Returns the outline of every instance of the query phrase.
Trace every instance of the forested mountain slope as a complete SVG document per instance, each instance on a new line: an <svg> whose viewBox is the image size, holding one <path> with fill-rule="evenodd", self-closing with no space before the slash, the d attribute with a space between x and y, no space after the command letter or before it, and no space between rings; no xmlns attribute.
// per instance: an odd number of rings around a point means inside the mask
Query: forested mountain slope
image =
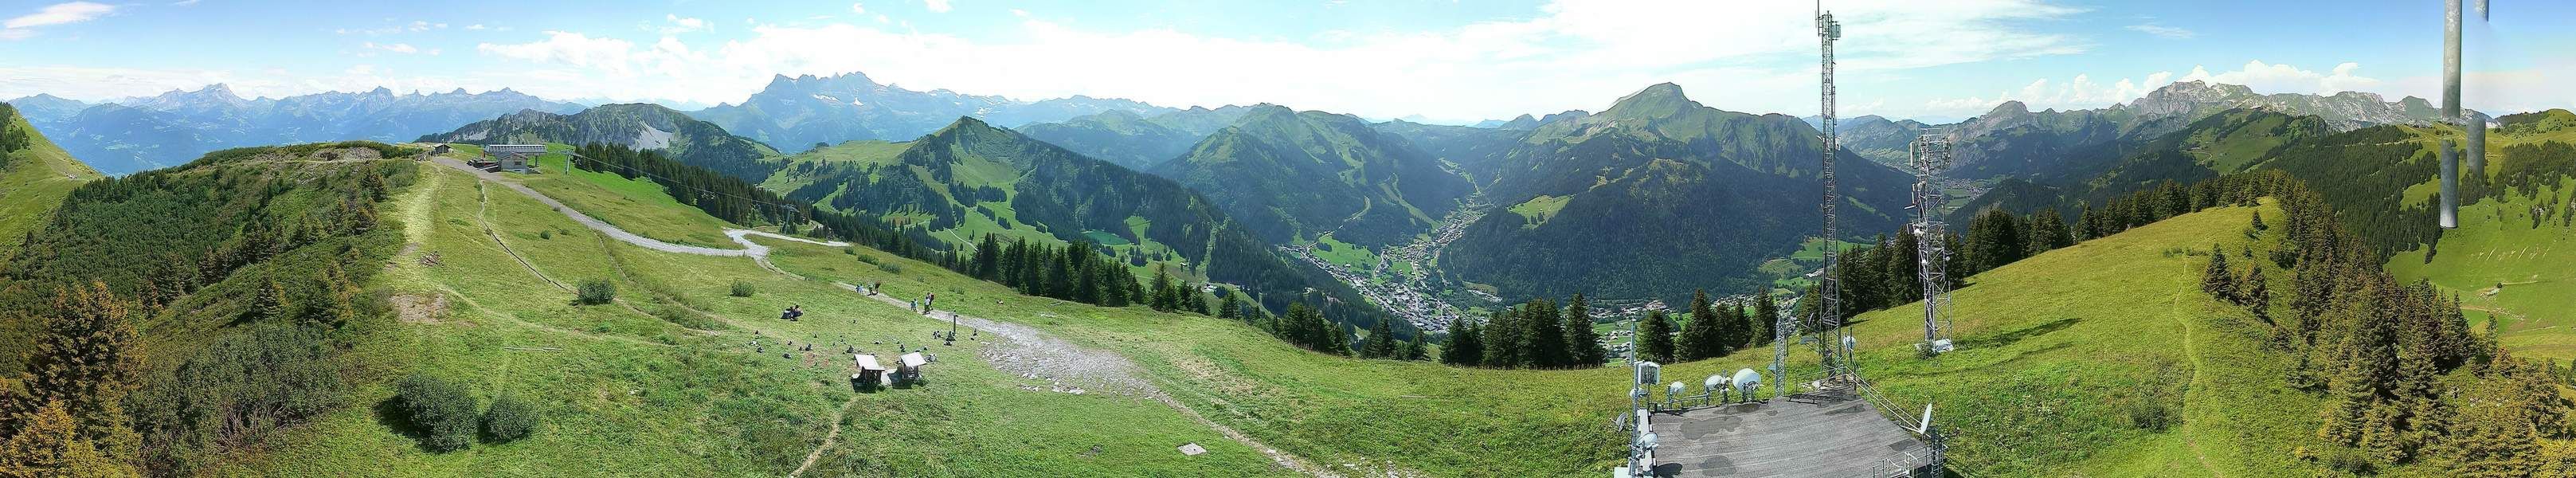
<svg viewBox="0 0 2576 478"><path fill-rule="evenodd" d="M1677 86L1661 83L1629 96L1600 113L1545 122L1514 146L1490 173L1496 179L1484 189L1484 199L1498 209L1470 226L1441 257L1441 264L1454 278L1497 286L1506 298L1557 297L1580 292L1605 297L1683 299L1696 290L1751 290L1756 282L1754 270L1762 261L1790 254L1805 239L1820 233L1817 131L1794 117L1728 112L1690 101ZM1843 151L1838 163L1841 231L1856 237L1894 229L1908 200L1910 176Z"/></svg>
<svg viewBox="0 0 2576 478"><path fill-rule="evenodd" d="M534 111L523 111L468 124L448 132L422 136L417 141L427 143L461 143L483 145L560 143L569 145L606 144L641 150L658 150L667 156L693 166L707 168L757 184L779 165L778 152L763 143L727 133L725 129L656 104L606 104L569 115Z"/></svg>
<svg viewBox="0 0 2576 478"><path fill-rule="evenodd" d="M101 175L57 146L31 125L12 104L0 104L0 257L5 257L15 250L18 241L14 239L44 224L52 211L72 189Z"/></svg>
<svg viewBox="0 0 2576 478"><path fill-rule="evenodd" d="M876 82L863 73L854 72L824 77L776 75L766 87L739 104L726 104L689 113L693 116L722 126L728 130L796 153L820 146L858 140L903 140L934 132L959 116L971 116L995 124L1012 125L1056 121L1103 112L1118 111L1150 115L1173 110L1130 100L1079 96L1025 102L1000 96L964 94L943 89L916 91Z"/></svg>
<svg viewBox="0 0 2576 478"><path fill-rule="evenodd" d="M1021 238L1047 244L1090 243L1149 277L1160 272L1235 287L1277 312L1311 291L1337 301L1320 305L1334 320L1361 326L1372 325L1382 313L1358 299L1356 292L1311 267L1286 261L1205 198L1172 181L1119 167L971 118L960 118L948 127L906 143L852 142L800 154L782 171L779 186L791 186L787 198L906 225L942 242L961 257L975 251L988 234L1004 245Z"/></svg>
<svg viewBox="0 0 2576 478"><path fill-rule="evenodd" d="M1357 117L1314 111L1298 112L1276 105L1254 106L1235 123L1202 139L1183 156L1157 165L1151 172L1180 182L1208 198L1261 237L1275 244L1309 241L1328 233L1345 242L1373 247L1408 241L1434 224L1473 188L1464 178L1443 169L1436 159L1399 136L1383 133Z"/></svg>

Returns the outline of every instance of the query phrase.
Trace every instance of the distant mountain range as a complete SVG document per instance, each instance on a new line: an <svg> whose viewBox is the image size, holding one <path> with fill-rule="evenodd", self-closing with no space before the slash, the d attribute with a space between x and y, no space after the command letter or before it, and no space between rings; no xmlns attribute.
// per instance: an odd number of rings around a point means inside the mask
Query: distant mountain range
<svg viewBox="0 0 2576 478"><path fill-rule="evenodd" d="M1689 100L1677 85L1661 84L1642 89L1597 114L1552 116L1507 147L1491 170L1469 173L1492 178L1481 194L1495 209L1470 226L1441 256L1440 265L1456 278L1497 286L1508 297L1560 297L1578 292L1603 297L1680 299L1698 288L1726 294L1760 287L1753 270L1764 260L1788 255L1820 225L1818 168L1819 144L1815 128L1794 117L1727 112ZM1837 168L1845 204L1840 215L1842 231L1854 237L1894 230L1906 202L1911 178L1893 169L1871 162L1849 162Z"/></svg>
<svg viewBox="0 0 2576 478"><path fill-rule="evenodd" d="M2054 180L2088 177L2110 166L2119 156L2115 150L2106 155L2097 146L2120 141L2143 142L2183 128L2200 119L2231 109L2261 109L2296 115L2317 116L2338 132L2379 124L2428 124L2438 119L2438 110L2421 98L2408 97L2390 103L2375 93L2346 92L2333 95L2282 94L2260 95L2243 86L2190 81L2174 83L2148 93L2137 100L2100 109L2032 112L2020 101L2006 101L1987 113L1943 129L1953 142L1957 166L1953 174L1965 178L2021 177Z"/></svg>
<svg viewBox="0 0 2576 478"><path fill-rule="evenodd" d="M1236 123L1207 136L1179 158L1159 164L1150 171L1196 189L1271 243L1287 243L1332 234L1341 241L1374 247L1403 242L1428 229L1474 188L1462 177L1444 170L1436 160L1402 137L1381 132L1359 117L1315 111L1298 112L1275 104L1251 107Z"/></svg>
<svg viewBox="0 0 2576 478"><path fill-rule="evenodd" d="M485 144L520 144L559 143L577 145L596 143L613 144L641 150L657 150L685 164L707 168L755 183L762 181L779 166L778 152L762 143L728 133L725 129L680 112L654 104L614 104L591 108L569 115L535 111L523 111L465 125L448 132L419 136L418 142Z"/></svg>
<svg viewBox="0 0 2576 478"><path fill-rule="evenodd" d="M45 95L9 100L22 108L29 121L79 159L107 174L121 174L184 163L212 150L244 146L361 139L397 142L452 128L460 124L523 110L559 112L579 111L579 105L545 100L506 89L477 94L459 90L435 94L398 94L384 88L358 93L330 92L281 98L242 99L226 85L216 84L194 91L175 90L151 97L127 98L97 105Z"/></svg>
<svg viewBox="0 0 2576 478"><path fill-rule="evenodd" d="M761 91L739 104L725 104L697 111L691 115L791 153L852 140L907 140L938 130L959 117L974 117L993 124L1017 125L1038 122L1052 122L1113 110L1153 115L1174 110L1125 99L1103 99L1084 96L1024 102L999 96L970 95L946 90L916 91L874 82L865 74L855 72L827 77L778 75Z"/></svg>
<svg viewBox="0 0 2576 478"><path fill-rule="evenodd" d="M1018 128L1023 134L1141 172L1186 153L1200 140L1233 123L1254 107L1230 105L1214 109L1198 107L1162 113L1149 117L1127 110L1114 110L1077 117L1055 123L1033 123Z"/></svg>
<svg viewBox="0 0 2576 478"><path fill-rule="evenodd" d="M1373 307L1353 306L1362 302L1355 291L1317 269L1286 260L1206 198L1173 181L1138 172L969 117L959 117L943 128L908 142L854 141L796 154L769 187L786 190L789 198L833 209L889 218L970 252L981 234L1064 243L1088 242L1141 268L1149 264L1175 264L1174 275L1201 274L1210 281L1237 285L1277 311L1311 291L1330 299L1318 301L1337 320L1384 316ZM1351 323L1374 325L1374 318Z"/></svg>

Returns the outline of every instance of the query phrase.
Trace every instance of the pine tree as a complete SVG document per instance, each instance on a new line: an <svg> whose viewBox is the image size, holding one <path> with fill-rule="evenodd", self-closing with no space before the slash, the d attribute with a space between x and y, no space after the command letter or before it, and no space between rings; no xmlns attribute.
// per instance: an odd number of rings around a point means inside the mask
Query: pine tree
<svg viewBox="0 0 2576 478"><path fill-rule="evenodd" d="M139 439L127 425L129 419L123 408L123 399L137 387L145 357L127 315L126 305L115 298L103 282L96 281L57 290L35 352L27 357L26 368L32 375L26 384L33 403L60 403L78 424L79 434L110 456L129 456Z"/></svg>
<svg viewBox="0 0 2576 478"><path fill-rule="evenodd" d="M39 408L24 420L24 428L0 443L0 476L49 477L108 477L140 476L81 432L79 425L63 402L53 401Z"/></svg>
<svg viewBox="0 0 2576 478"><path fill-rule="evenodd" d="M1696 292L1689 306L1690 319L1688 323L1682 325L1674 355L1679 360L1696 360L1721 356L1728 353L1721 348L1723 332L1718 330L1721 322L1711 308L1705 290Z"/></svg>
<svg viewBox="0 0 2576 478"><path fill-rule="evenodd" d="M257 289L250 304L244 311L245 317L254 320L269 320L285 318L291 309L285 298L285 294L281 286L272 280Z"/></svg>
<svg viewBox="0 0 2576 478"><path fill-rule="evenodd" d="M1736 350L1746 350L1766 340L1757 335L1765 326L1763 321L1756 320L1751 309L1741 304L1733 304L1728 306L1731 311L1730 320L1740 324L1739 329L1744 331L1743 343L1735 344Z"/></svg>
<svg viewBox="0 0 2576 478"><path fill-rule="evenodd" d="M1429 358L1425 334L1417 334L1413 339L1406 341L1398 358L1402 360L1415 361L1425 360Z"/></svg>
<svg viewBox="0 0 2576 478"><path fill-rule="evenodd" d="M1521 324L1527 329L1522 333L1523 347L1523 365L1534 368L1561 368L1570 364L1572 360L1561 315L1552 302L1544 299L1535 299L1523 305Z"/></svg>
<svg viewBox="0 0 2576 478"><path fill-rule="evenodd" d="M1669 363L1675 361L1674 325L1663 310L1650 311L1646 322L1640 331L1639 343L1640 353L1645 360L1661 363Z"/></svg>
<svg viewBox="0 0 2576 478"><path fill-rule="evenodd" d="M1240 305L1235 297L1230 290L1220 289L1218 293L1220 296L1220 300L1217 306L1218 312L1217 318L1224 319L1234 320L1241 318L1240 309Z"/></svg>
<svg viewBox="0 0 2576 478"><path fill-rule="evenodd" d="M1492 313L1488 321L1479 328L1484 334L1481 341L1485 352L1481 362L1484 366L1499 368L1511 368L1519 366L1522 362L1520 327L1515 313L1508 308Z"/></svg>
<svg viewBox="0 0 2576 478"><path fill-rule="evenodd" d="M1395 358L1400 349L1389 325L1390 320L1381 319L1376 321L1371 329L1365 345L1359 352L1359 356L1363 358Z"/></svg>
<svg viewBox="0 0 2576 478"><path fill-rule="evenodd" d="M2076 242L2071 231L2058 211L2054 209L2044 209L2032 220L2030 245L2034 254L2071 246Z"/></svg>
<svg viewBox="0 0 2576 478"><path fill-rule="evenodd" d="M2202 289L2213 297L2232 302L2242 303L2235 285L2235 279L2226 259L2227 255L2214 244L2211 249L2212 253L2208 266L2204 273Z"/></svg>
<svg viewBox="0 0 2576 478"><path fill-rule="evenodd" d="M1573 296L1565 313L1564 322L1566 341L1571 351L1572 366L1589 368L1601 365L1607 361L1607 352L1594 328L1594 323L1589 313L1588 303L1584 296L1578 293Z"/></svg>
<svg viewBox="0 0 2576 478"><path fill-rule="evenodd" d="M999 242L990 232L982 236L981 240L974 253L972 275L979 279L992 280L998 279L1001 252Z"/></svg>
<svg viewBox="0 0 2576 478"><path fill-rule="evenodd" d="M1180 292L1165 269L1158 266L1151 286L1152 296L1150 307L1155 310L1169 312L1179 308L1181 299Z"/></svg>
<svg viewBox="0 0 2576 478"><path fill-rule="evenodd" d="M1780 311L1774 298L1768 290L1758 291L1753 321L1759 331L1755 339L1756 345L1766 345L1775 340L1778 332L1777 324Z"/></svg>
<svg viewBox="0 0 2576 478"><path fill-rule="evenodd" d="M1462 316L1453 318L1448 329L1450 334L1442 350L1441 363L1459 366L1476 366L1481 364L1484 352L1480 343L1479 330Z"/></svg>
<svg viewBox="0 0 2576 478"><path fill-rule="evenodd" d="M2247 275L2244 280L2243 305L2248 308L2257 319L2267 324L2273 323L2268 310L2272 299L2268 286L2268 281L2262 273L2261 262L2257 261L2250 267Z"/></svg>

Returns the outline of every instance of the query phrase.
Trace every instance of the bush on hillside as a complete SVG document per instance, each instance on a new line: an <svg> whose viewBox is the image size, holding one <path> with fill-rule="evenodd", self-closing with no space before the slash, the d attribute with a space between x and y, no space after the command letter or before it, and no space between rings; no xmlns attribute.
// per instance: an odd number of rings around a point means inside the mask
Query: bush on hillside
<svg viewBox="0 0 2576 478"><path fill-rule="evenodd" d="M513 396L506 395L495 399L485 412L482 418L483 431L487 439L495 443L509 442L527 437L534 432L541 420L539 413L532 404Z"/></svg>
<svg viewBox="0 0 2576 478"><path fill-rule="evenodd" d="M596 305L610 303L615 299L616 287L614 283L605 279L589 279L581 282L577 288L577 302L586 305Z"/></svg>
<svg viewBox="0 0 2576 478"><path fill-rule="evenodd" d="M736 280L731 283L730 295L737 297L753 297L756 293L756 289L753 284L742 280Z"/></svg>
<svg viewBox="0 0 2576 478"><path fill-rule="evenodd" d="M400 408L408 422L418 431L424 447L434 452L456 451L470 447L475 438L477 423L475 398L461 384L422 374L416 373L401 380L396 387Z"/></svg>
<svg viewBox="0 0 2576 478"><path fill-rule="evenodd" d="M878 268L882 271L895 274L902 274L903 268L899 264L889 262L878 264Z"/></svg>

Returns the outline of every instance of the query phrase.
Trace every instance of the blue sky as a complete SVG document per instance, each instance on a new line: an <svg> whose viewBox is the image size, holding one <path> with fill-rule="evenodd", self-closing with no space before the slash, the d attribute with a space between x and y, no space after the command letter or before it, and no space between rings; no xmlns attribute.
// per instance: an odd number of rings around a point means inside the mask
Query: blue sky
<svg viewBox="0 0 2576 478"><path fill-rule="evenodd" d="M1706 105L1737 111L1815 114L1816 46L1809 2L1328 0L1278 2L902 0L775 3L698 1L584 2L461 1L413 4L314 1L150 0L131 3L38 1L0 3L0 97L45 93L92 101L225 82L244 95L271 96L390 87L398 91L509 88L557 99L656 101L688 108L742 100L776 75L858 72L905 87L1038 99L1078 94L1131 98L1171 106L1267 102L1375 117L1417 116L1453 122L1573 109L1597 110L1648 84L1673 81ZM2124 101L2174 80L2201 79L2251 85L2261 92L2327 93L2346 90L2431 97L2439 79L2440 2L2429 0L2277 1L1873 0L1827 2L1846 24L1840 72L1843 113L1948 119L1976 115L2009 98L2041 108L2093 108ZM2496 0L2495 19L2469 25L2470 106L2496 113L2575 105L2576 67L2576 1Z"/></svg>

